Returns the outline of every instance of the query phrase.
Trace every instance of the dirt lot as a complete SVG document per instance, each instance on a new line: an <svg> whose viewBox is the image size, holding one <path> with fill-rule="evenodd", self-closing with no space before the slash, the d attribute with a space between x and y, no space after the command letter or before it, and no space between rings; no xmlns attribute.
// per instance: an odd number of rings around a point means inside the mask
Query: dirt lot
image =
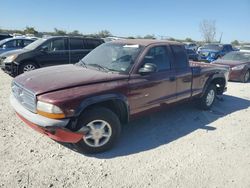
<svg viewBox="0 0 250 188"><path fill-rule="evenodd" d="M224 101L217 101L212 111L200 111L192 105L188 104L177 107L154 114L152 116L137 120L124 127L121 139L114 149L106 153L90 156L85 156L55 142L25 126L15 115L9 103L10 85L12 78L0 71L0 187L109 187L208 187L250 187L250 84L235 83L229 82L228 91L224 97Z"/></svg>

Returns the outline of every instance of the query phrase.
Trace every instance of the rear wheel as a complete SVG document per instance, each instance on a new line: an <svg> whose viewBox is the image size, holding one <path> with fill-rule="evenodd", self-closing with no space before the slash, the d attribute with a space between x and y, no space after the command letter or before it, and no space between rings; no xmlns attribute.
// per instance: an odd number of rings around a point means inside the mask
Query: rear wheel
<svg viewBox="0 0 250 188"><path fill-rule="evenodd" d="M105 151L111 148L115 143L120 134L121 130L121 125L119 119L115 113L114 113L110 110L106 108L101 107L97 107L88 110L85 112L83 114L78 121L78 123L77 127L80 131L80 129L84 129L86 132L83 137L79 142L75 144L77 148L81 150L84 153L97 153Z"/></svg>
<svg viewBox="0 0 250 188"><path fill-rule="evenodd" d="M245 83L249 81L250 75L250 71L248 69L244 75L242 82Z"/></svg>
<svg viewBox="0 0 250 188"><path fill-rule="evenodd" d="M199 105L202 109L206 110L210 109L214 102L216 97L216 88L212 83L206 90L203 96L199 99L200 101L199 100Z"/></svg>
<svg viewBox="0 0 250 188"><path fill-rule="evenodd" d="M35 63L31 62L27 62L22 64L21 63L19 70L19 74L21 74L25 72L31 71L37 69L38 67Z"/></svg>

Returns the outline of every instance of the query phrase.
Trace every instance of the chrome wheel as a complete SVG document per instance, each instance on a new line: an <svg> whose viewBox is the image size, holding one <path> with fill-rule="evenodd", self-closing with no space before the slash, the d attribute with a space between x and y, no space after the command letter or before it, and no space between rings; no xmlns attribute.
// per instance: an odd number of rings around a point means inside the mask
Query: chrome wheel
<svg viewBox="0 0 250 188"><path fill-rule="evenodd" d="M248 71L247 71L244 77L244 81L247 82L248 82L248 81L250 77L250 72Z"/></svg>
<svg viewBox="0 0 250 188"><path fill-rule="evenodd" d="M83 137L84 142L89 146L92 147L100 147L107 143L109 141L112 134L112 130L110 124L107 122L103 120L94 120L86 125L87 128L89 128L89 132Z"/></svg>
<svg viewBox="0 0 250 188"><path fill-rule="evenodd" d="M36 68L35 66L31 64L28 64L23 67L23 72L27 72L33 70L37 69Z"/></svg>
<svg viewBox="0 0 250 188"><path fill-rule="evenodd" d="M212 88L208 93L206 99L206 104L207 106L211 106L215 98L215 92Z"/></svg>

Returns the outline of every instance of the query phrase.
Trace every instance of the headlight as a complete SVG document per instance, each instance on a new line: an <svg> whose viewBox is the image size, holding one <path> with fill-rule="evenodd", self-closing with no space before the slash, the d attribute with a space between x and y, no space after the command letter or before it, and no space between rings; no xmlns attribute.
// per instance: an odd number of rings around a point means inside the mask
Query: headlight
<svg viewBox="0 0 250 188"><path fill-rule="evenodd" d="M216 53L210 53L210 57L215 58L216 57Z"/></svg>
<svg viewBox="0 0 250 188"><path fill-rule="evenodd" d="M7 57L6 57L3 62L6 63L8 63L14 61L16 59L17 55L11 55Z"/></svg>
<svg viewBox="0 0 250 188"><path fill-rule="evenodd" d="M231 68L233 69L231 70L240 70L244 68L246 66L244 65L239 65Z"/></svg>
<svg viewBox="0 0 250 188"><path fill-rule="evenodd" d="M65 115L61 109L55 105L48 103L40 101L38 101L37 104L37 113L43 116L54 119L60 119L65 118Z"/></svg>

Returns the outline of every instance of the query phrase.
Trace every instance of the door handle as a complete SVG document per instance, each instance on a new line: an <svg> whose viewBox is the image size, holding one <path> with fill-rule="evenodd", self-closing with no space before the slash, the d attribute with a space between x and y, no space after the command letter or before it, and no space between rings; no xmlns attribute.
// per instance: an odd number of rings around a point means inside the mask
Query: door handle
<svg viewBox="0 0 250 188"><path fill-rule="evenodd" d="M176 77L174 76L172 76L168 79L171 81L175 81L176 79Z"/></svg>

